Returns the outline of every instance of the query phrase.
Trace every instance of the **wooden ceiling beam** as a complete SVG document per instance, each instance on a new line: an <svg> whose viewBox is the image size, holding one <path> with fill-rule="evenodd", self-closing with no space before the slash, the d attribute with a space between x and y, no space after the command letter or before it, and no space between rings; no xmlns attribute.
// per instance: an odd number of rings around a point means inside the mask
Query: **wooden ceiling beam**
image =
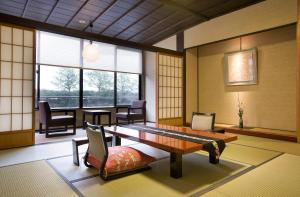
<svg viewBox="0 0 300 197"><path fill-rule="evenodd" d="M112 22L112 23L105 28L101 31L98 33L102 34L103 33L118 21L121 19L133 10L143 3L145 0L141 0L129 9L123 14Z"/></svg>
<svg viewBox="0 0 300 197"><path fill-rule="evenodd" d="M27 19L6 14L0 13L0 22L12 24L19 26L26 27L58 34L69 36L85 39L99 41L97 42L102 42L116 45L143 50L155 52L159 52L172 54L177 55L183 55L183 53L181 52L176 51L153 46L149 45L140 44L138 43L105 36L98 34L91 33L60 26L41 22L29 19Z"/></svg>
<svg viewBox="0 0 300 197"><path fill-rule="evenodd" d="M167 26L169 27L163 29L162 31L158 31L158 32L143 40L144 43L147 43L148 40L152 40L151 39L156 37L165 32L170 30L170 29L174 28L178 25L180 25L180 24L185 22L188 21L194 17L195 17L193 14L192 16L185 18L182 19L178 21L170 26Z"/></svg>
<svg viewBox="0 0 300 197"><path fill-rule="evenodd" d="M54 5L48 15L44 22L48 22L48 21L51 16L53 12L57 6L59 2L59 0L56 0L55 4Z"/></svg>
<svg viewBox="0 0 300 197"><path fill-rule="evenodd" d="M86 31L87 29L90 25L91 24L92 24L100 17L113 7L118 1L119 0L113 0L115 1L111 2L112 3L108 6L93 19L95 20L90 21L90 23L81 31Z"/></svg>
<svg viewBox="0 0 300 197"><path fill-rule="evenodd" d="M127 39L128 41L141 34L142 34L151 28L153 28L153 26L156 26L161 24L168 20L170 18L178 14L178 11L177 11L173 12L174 13L168 15L161 20L159 20L159 21L152 24L150 26L143 29L137 32L133 35L131 36Z"/></svg>
<svg viewBox="0 0 300 197"><path fill-rule="evenodd" d="M85 1L75 13L64 26L65 27L67 27L72 21L81 10L88 2L90 0L85 0Z"/></svg>
<svg viewBox="0 0 300 197"><path fill-rule="evenodd" d="M20 16L24 17L26 13L28 6L30 2L30 0L27 0L25 4L24 8L22 12L22 15Z"/></svg>
<svg viewBox="0 0 300 197"><path fill-rule="evenodd" d="M193 10L187 7L172 0L160 0L167 5L175 7L178 9L180 9L186 11L191 14L203 20L210 20L210 18Z"/></svg>
<svg viewBox="0 0 300 197"><path fill-rule="evenodd" d="M171 35L170 34L166 35L161 34L161 35L154 39L146 43L144 43L142 44L153 45L158 42L168 38L171 36L176 34L196 25L199 24L199 21L195 21L195 22L189 24L185 26L183 26L185 27L181 29L177 31L176 31Z"/></svg>
<svg viewBox="0 0 300 197"><path fill-rule="evenodd" d="M139 19L134 22L130 25L121 31L117 34L112 37L116 37L118 36L133 26L147 17L151 15L156 11L162 7L163 7L163 4L162 4L157 7L153 9L149 12L143 16Z"/></svg>

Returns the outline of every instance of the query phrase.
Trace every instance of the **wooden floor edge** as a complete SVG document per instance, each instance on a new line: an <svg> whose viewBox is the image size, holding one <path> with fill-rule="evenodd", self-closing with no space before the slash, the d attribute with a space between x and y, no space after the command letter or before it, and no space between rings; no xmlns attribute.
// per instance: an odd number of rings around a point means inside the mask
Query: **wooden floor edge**
<svg viewBox="0 0 300 197"><path fill-rule="evenodd" d="M284 141L295 142L297 143L297 137L295 136L280 134L265 132L252 131L248 130L235 129L229 128L225 128L225 131L231 133L244 135L258 137L266 138L271 139L280 140Z"/></svg>

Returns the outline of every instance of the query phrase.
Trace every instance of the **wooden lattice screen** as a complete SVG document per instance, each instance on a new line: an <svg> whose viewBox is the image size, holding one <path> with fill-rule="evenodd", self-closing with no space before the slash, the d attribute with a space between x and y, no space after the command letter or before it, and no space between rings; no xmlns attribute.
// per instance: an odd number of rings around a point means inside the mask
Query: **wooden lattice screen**
<svg viewBox="0 0 300 197"><path fill-rule="evenodd" d="M34 112L33 108L34 94L33 88L34 80L34 66L35 34L33 29L22 28L4 24L0 24L0 39L1 43L0 52L0 148L6 148L34 144L34 138L33 134L34 126Z"/></svg>
<svg viewBox="0 0 300 197"><path fill-rule="evenodd" d="M160 52L157 56L158 60L157 61L157 107L158 105L157 112L157 122L160 123L172 125L183 125L183 58L179 56L175 56L166 54L160 54Z"/></svg>

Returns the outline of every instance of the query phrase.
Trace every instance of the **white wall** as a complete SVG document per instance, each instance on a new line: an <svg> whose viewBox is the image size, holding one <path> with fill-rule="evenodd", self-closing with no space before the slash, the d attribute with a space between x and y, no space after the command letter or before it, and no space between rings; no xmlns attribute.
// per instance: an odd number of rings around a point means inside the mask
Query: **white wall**
<svg viewBox="0 0 300 197"><path fill-rule="evenodd" d="M155 44L154 45L154 46L168 49L173 50L175 50L176 52L177 46L177 39L176 35L174 35Z"/></svg>
<svg viewBox="0 0 300 197"><path fill-rule="evenodd" d="M156 120L156 53L154 52L145 51L144 53L145 57L145 95L147 114L146 113L147 118L147 121L155 122Z"/></svg>
<svg viewBox="0 0 300 197"><path fill-rule="evenodd" d="M184 32L184 48L187 48L224 39L246 34L287 24L292 23L297 21L297 0L267 0L262 2L245 8L216 18L200 24L189 29Z"/></svg>

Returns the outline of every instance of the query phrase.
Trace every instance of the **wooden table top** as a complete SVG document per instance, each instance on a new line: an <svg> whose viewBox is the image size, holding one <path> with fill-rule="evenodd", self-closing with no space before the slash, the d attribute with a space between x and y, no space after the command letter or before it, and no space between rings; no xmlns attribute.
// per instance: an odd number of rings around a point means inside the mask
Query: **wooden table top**
<svg viewBox="0 0 300 197"><path fill-rule="evenodd" d="M85 113L91 113L95 114L100 113L111 113L111 111L107 110L103 110L91 109L87 109L85 110L81 110Z"/></svg>
<svg viewBox="0 0 300 197"><path fill-rule="evenodd" d="M185 140L177 139L156 134L145 132L141 130L137 130L116 126L110 127L104 127L105 131L114 135L131 140L143 143L157 148L169 152L179 153L184 154L194 152L203 149L203 145L198 143L190 142ZM203 137L210 137L224 140L225 142L229 142L237 140L237 136L233 134L229 133L222 134L222 133L209 132L205 131L193 130L189 128L180 127L151 123L147 123L147 126L152 126L158 128L170 130L179 131L185 133L196 134Z"/></svg>

